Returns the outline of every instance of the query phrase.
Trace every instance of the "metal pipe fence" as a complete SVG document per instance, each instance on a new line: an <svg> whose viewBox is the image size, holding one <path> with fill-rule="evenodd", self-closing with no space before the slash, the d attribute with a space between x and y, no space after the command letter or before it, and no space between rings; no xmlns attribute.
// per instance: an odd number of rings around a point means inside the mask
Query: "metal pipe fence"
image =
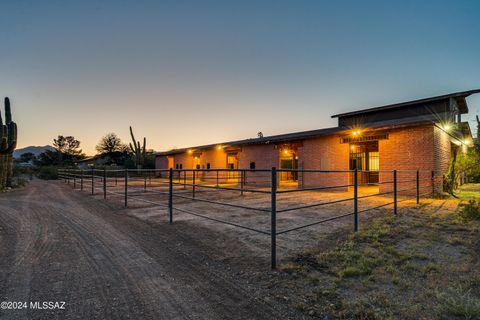
<svg viewBox="0 0 480 320"><path fill-rule="evenodd" d="M394 170L376 171L374 175L380 177L378 181L360 183L359 175L366 172L358 170L292 170L272 168L271 170L239 169L117 169L113 170L101 169L58 169L58 177L82 192L89 189L92 195L100 194L105 199L121 199L125 208L135 203L144 203L166 209L168 213L168 220L170 224L174 223L174 213L177 212L242 229L270 237L271 256L271 268L275 269L277 265L277 237L343 218L352 217L353 231L359 231L359 214L390 206L395 216L398 212L398 203L414 199L416 204L420 204L420 199L435 192L435 172L419 170ZM246 210L269 218L270 228L266 230L246 224L210 216L205 213L187 209L181 206L194 202L210 204L214 206ZM279 216L289 213L300 215L316 215L323 206L352 202L350 210L303 224L278 228ZM246 199L253 196L266 197L268 205L247 205L237 199ZM323 197L321 201L307 200L307 203L300 205L302 194L310 195L316 193ZM387 202L361 208L361 200L374 199ZM363 194L362 188L371 188L377 186L373 193ZM217 197L218 191L231 197L224 199ZM296 181L284 180L283 177L298 177ZM288 199L294 199L294 205L288 205ZM285 172L294 172L294 175L284 175ZM324 195L334 195L333 200ZM154 197L153 201L146 197Z"/></svg>

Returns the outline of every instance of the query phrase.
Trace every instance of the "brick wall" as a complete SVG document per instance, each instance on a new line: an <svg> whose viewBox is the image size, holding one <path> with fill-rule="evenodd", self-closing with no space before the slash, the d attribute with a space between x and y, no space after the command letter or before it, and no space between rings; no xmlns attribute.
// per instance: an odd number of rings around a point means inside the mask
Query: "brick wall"
<svg viewBox="0 0 480 320"><path fill-rule="evenodd" d="M279 152L274 144L264 144L262 145L248 145L242 147L242 151L239 155L239 168L246 169L250 169L250 162L255 162L256 169L270 169L273 167L278 167L279 163Z"/></svg>
<svg viewBox="0 0 480 320"><path fill-rule="evenodd" d="M167 156L156 156L155 159L155 168L158 169L168 169L168 165Z"/></svg>
<svg viewBox="0 0 480 320"><path fill-rule="evenodd" d="M444 171L444 163L446 162L448 167L449 151L449 146L448 137L442 132L437 132L438 129L432 125L425 125L421 126L411 127L389 130L389 140L379 140L379 150L380 182L394 181L392 172L382 172L382 170L398 170L397 175L397 189L400 190L408 189L399 193L405 195L414 195L416 190L416 185L415 181L405 181L408 180L415 180L416 174L416 170L420 170L420 193L427 193L432 190L431 183L431 171L436 170L435 186L436 190L441 190L442 181L440 172ZM393 184L382 184L380 187L380 192L387 192L393 189Z"/></svg>
<svg viewBox="0 0 480 320"><path fill-rule="evenodd" d="M298 148L299 160L299 169L312 170L349 170L349 144L340 144L340 136L334 135L316 138L304 140L303 145ZM316 187L327 186L344 185L348 184L349 173L341 172L343 173L299 173L299 186L308 187Z"/></svg>
<svg viewBox="0 0 480 320"><path fill-rule="evenodd" d="M411 194L415 192L415 181L404 181L407 180L415 180L416 170L420 170L421 188L421 193L431 192L431 171L436 170L435 183L436 191L440 191L442 187L442 176L447 170L451 152L451 145L448 135L433 125L424 125L412 127L393 129L389 130L389 140L379 140L379 167L381 171L379 178L381 183L394 180L392 172L383 172L396 169L397 171L398 190L409 189ZM339 135L333 135L307 139L298 147L298 163L299 169L312 170L349 170L349 144L341 144ZM238 153L238 169L250 169L250 162L255 162L256 169L265 169L269 170L273 167L279 167L279 151L274 144L265 144L261 145L244 145ZM351 184L351 175L345 172L333 173L307 173L299 173L299 186L307 187L315 187ZM211 169L222 169L226 168L227 155L223 149L212 148L201 153L199 160L202 169L206 169L209 162ZM183 169L194 169L194 156L186 152L181 154L174 154L174 164L183 164ZM247 181L251 183L269 182L270 178L269 173L247 173ZM167 168L167 163L166 157L160 156L156 158L156 168ZM392 191L392 184L380 184L380 192ZM201 173L198 178L205 179L211 179L217 173ZM408 190L402 194L408 194Z"/></svg>
<svg viewBox="0 0 480 320"><path fill-rule="evenodd" d="M434 170L444 174L448 169L449 163L451 156L451 143L448 135L437 127L434 127L434 138L435 152L434 156L435 164Z"/></svg>
<svg viewBox="0 0 480 320"><path fill-rule="evenodd" d="M271 144L265 145L250 145L242 146L240 151L238 151L238 169L250 169L250 163L254 161L256 170L263 169L270 169L279 165L279 152L275 145ZM210 169L227 169L227 152L223 149L212 148L207 150L202 150L200 154L196 154L201 169L207 169L210 163ZM173 155L174 159L174 169L177 164L182 164L182 169L193 169L195 161L193 155L187 152ZM245 176L247 183L254 184L267 183L271 178L271 174L266 172L260 172L256 173L250 172L246 172ZM210 172L209 171L198 172L196 178L205 181L216 183L217 171ZM220 171L218 175L220 183L226 182L228 177L228 182L235 182L237 177L236 173ZM168 162L166 156L156 156L156 168L159 169L167 168ZM186 178L190 177L189 173Z"/></svg>
<svg viewBox="0 0 480 320"><path fill-rule="evenodd" d="M272 167L279 167L279 151L274 144L263 144L261 145L247 145L242 147L242 151L239 155L239 168L246 169L250 169L250 162L255 162L255 168L258 170L271 170ZM246 180L247 184L253 184L259 186L268 186L271 180L271 172L246 172Z"/></svg>

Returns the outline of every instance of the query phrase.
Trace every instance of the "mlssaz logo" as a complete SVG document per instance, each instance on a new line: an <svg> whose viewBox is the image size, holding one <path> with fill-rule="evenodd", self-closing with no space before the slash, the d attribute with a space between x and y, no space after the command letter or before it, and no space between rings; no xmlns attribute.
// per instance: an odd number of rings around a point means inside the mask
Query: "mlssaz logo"
<svg viewBox="0 0 480 320"><path fill-rule="evenodd" d="M33 302L30 302L30 309L48 310L52 310L56 309L63 310L65 309L65 302L63 301L58 302L48 301L37 301Z"/></svg>

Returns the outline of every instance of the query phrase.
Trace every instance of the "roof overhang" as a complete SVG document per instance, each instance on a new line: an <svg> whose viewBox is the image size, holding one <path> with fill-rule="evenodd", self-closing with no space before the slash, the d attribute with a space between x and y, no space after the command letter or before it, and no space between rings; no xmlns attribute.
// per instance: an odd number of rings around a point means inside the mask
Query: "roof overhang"
<svg viewBox="0 0 480 320"><path fill-rule="evenodd" d="M334 118L357 115L370 113L409 106L420 104L433 102L452 98L456 100L458 104L459 109L461 113L468 113L468 107L465 98L473 94L480 93L480 89L475 89L473 90L465 91L427 98L421 99L405 102L393 104L370 108L345 113L337 114L330 117Z"/></svg>

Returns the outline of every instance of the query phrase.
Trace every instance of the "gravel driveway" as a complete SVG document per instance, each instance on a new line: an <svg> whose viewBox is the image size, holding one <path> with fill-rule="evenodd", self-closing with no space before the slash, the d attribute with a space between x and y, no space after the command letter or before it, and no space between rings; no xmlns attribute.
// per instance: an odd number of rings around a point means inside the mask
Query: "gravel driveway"
<svg viewBox="0 0 480 320"><path fill-rule="evenodd" d="M219 259L218 248L208 246L208 238L215 240L216 235L204 227L193 224L186 228L180 222L173 225L146 222L127 215L124 209L114 204L89 197L68 188L58 182L33 181L23 190L0 194L0 291L1 301L27 302L28 307L18 310L0 310L0 319L276 319L301 319L301 315L273 301L267 302L263 299L267 293L239 275L235 261ZM50 302L65 302L64 309L32 309L29 302ZM249 250L232 242L231 250ZM252 266L266 272L264 266Z"/></svg>

